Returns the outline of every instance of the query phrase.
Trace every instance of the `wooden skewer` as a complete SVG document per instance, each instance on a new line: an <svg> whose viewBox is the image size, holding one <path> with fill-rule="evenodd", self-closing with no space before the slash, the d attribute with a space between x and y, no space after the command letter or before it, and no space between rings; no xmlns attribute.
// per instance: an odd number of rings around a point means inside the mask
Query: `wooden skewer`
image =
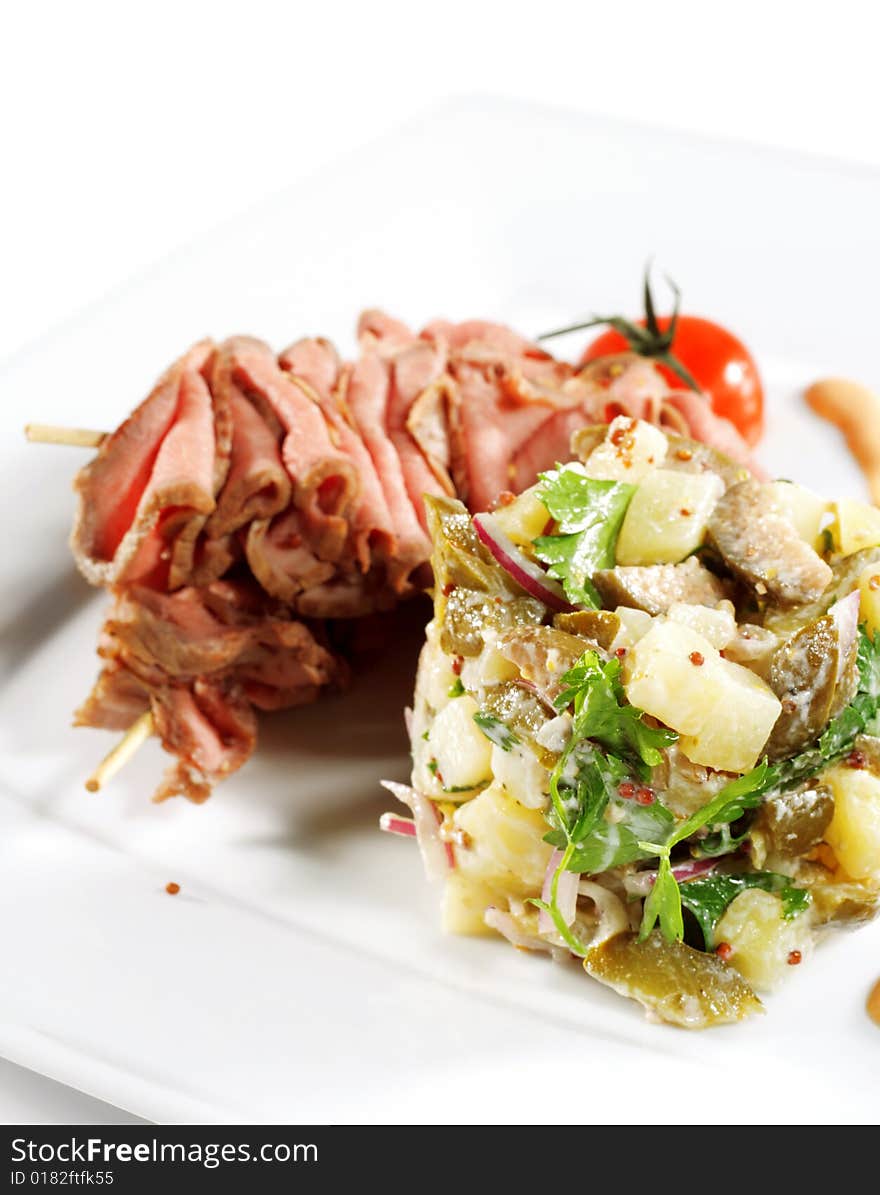
<svg viewBox="0 0 880 1195"><path fill-rule="evenodd" d="M83 428L71 428L35 423L30 423L25 426L25 436L28 441L72 446L98 448L106 438L109 433Z"/></svg>
<svg viewBox="0 0 880 1195"><path fill-rule="evenodd" d="M152 712L148 710L134 721L117 744L105 757L85 783L85 788L90 792L97 792L120 770L154 732L154 721Z"/></svg>

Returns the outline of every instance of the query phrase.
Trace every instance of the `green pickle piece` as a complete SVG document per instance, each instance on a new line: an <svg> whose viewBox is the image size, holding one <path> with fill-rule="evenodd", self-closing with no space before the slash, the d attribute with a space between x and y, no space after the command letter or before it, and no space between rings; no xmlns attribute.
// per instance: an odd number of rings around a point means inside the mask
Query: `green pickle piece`
<svg viewBox="0 0 880 1195"><path fill-rule="evenodd" d="M826 614L802 627L779 648L772 661L769 673L770 686L782 703L782 710L764 750L772 761L796 754L815 740L831 719L837 715L854 696L857 682L856 664L857 640L854 636L845 644L841 629L831 614Z"/></svg>
<svg viewBox="0 0 880 1195"><path fill-rule="evenodd" d="M620 620L617 614L604 610L583 610L567 613L557 613L552 620L555 628L568 634L591 640L604 650L608 650L618 633L620 626Z"/></svg>
<svg viewBox="0 0 880 1195"><path fill-rule="evenodd" d="M490 713L503 722L520 737L526 739L533 739L548 719L547 711L538 697L515 682L504 682L488 689L481 705L482 711Z"/></svg>
<svg viewBox="0 0 880 1195"><path fill-rule="evenodd" d="M577 636L548 626L531 626L510 631L504 637L500 646L501 653L516 665L525 679L535 684L545 693L559 692L561 678L573 666L590 645Z"/></svg>
<svg viewBox="0 0 880 1195"><path fill-rule="evenodd" d="M434 544L432 560L435 582L435 615L441 625L441 648L448 654L469 657L478 656L484 645L483 630L490 628L500 633L521 626L533 626L541 623L546 614L543 604L523 592L482 546L473 529L470 516L462 503L449 498L428 496L425 500L429 528Z"/></svg>
<svg viewBox="0 0 880 1195"><path fill-rule="evenodd" d="M432 563L436 593L442 601L445 590L455 586L489 593L512 592L505 575L482 548L474 530L466 507L459 501L444 497L426 496L425 503L428 527L433 543Z"/></svg>
<svg viewBox="0 0 880 1195"><path fill-rule="evenodd" d="M695 1029L736 1022L763 1010L761 1002L738 972L715 955L696 950L682 942L668 942L657 930L642 942L632 933L619 934L590 950L583 963L587 973L620 994L636 1000L659 1019L682 1028Z"/></svg>
<svg viewBox="0 0 880 1195"><path fill-rule="evenodd" d="M759 809L749 831L752 843L762 845L764 858L767 853L791 859L799 858L821 841L834 813L834 798L829 786L814 783L781 793L767 799Z"/></svg>
<svg viewBox="0 0 880 1195"><path fill-rule="evenodd" d="M535 599L524 597L497 598L485 593L457 587L447 596L440 634L441 647L447 654L468 657L478 656L484 645L484 630L489 629L502 633L521 627L538 626L545 614L545 607Z"/></svg>

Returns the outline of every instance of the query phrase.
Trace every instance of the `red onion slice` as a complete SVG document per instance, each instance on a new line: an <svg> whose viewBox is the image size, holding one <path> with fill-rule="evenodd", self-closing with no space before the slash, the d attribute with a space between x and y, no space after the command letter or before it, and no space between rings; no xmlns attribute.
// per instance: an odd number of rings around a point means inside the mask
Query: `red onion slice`
<svg viewBox="0 0 880 1195"><path fill-rule="evenodd" d="M441 816L430 798L408 786L397 782L382 780L381 785L412 810L415 831L427 878L431 881L445 879L456 863L452 845L443 841L440 835Z"/></svg>
<svg viewBox="0 0 880 1195"><path fill-rule="evenodd" d="M382 831L405 837L416 837L416 830L415 823L412 819L400 816L390 812L381 814L379 821L379 827Z"/></svg>
<svg viewBox="0 0 880 1195"><path fill-rule="evenodd" d="M486 512L473 516L473 525L478 537L505 571L528 593L556 612L570 612L576 608L567 599L561 586L518 548L503 531L494 517Z"/></svg>
<svg viewBox="0 0 880 1195"><path fill-rule="evenodd" d="M719 860L714 858L690 860L673 868L672 873L677 882L682 883L708 873L717 867ZM648 895L657 877L657 870L639 872L626 878L624 885L627 891L633 895Z"/></svg>
<svg viewBox="0 0 880 1195"><path fill-rule="evenodd" d="M567 926L571 926L575 918L577 907L578 888L580 877L576 872L563 871L560 875L557 887L557 906ZM547 866L542 892L542 900L549 904L551 900L553 879L562 857L562 851L554 848ZM540 909L538 928L540 934L557 932L552 918L546 910Z"/></svg>

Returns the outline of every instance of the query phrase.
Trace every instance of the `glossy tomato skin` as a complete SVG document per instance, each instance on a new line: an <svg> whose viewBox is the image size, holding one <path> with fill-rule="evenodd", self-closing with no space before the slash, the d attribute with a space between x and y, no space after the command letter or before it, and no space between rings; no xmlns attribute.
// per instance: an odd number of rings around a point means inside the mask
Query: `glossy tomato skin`
<svg viewBox="0 0 880 1195"><path fill-rule="evenodd" d="M754 446L762 435L764 399L762 383L755 361L741 341L724 327L698 316L680 315L671 352L685 367L711 399L712 409L735 425L749 445ZM609 355L627 351L630 346L620 333L610 329L589 344L582 357L581 364ZM657 365L671 385L681 389L685 384L675 373L662 364ZM658 318L660 329L667 330L669 317Z"/></svg>

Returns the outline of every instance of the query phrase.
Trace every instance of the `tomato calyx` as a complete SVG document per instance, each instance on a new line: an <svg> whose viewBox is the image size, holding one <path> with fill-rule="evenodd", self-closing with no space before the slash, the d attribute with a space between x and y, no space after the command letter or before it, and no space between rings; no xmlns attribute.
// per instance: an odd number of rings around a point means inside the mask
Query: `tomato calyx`
<svg viewBox="0 0 880 1195"><path fill-rule="evenodd" d="M681 290L672 279L666 276L666 280L674 296L673 310L665 330L659 326L650 283L650 263L645 270L643 289L644 315L643 322L636 323L622 316L593 316L589 320L551 331L538 337L539 342L573 332L600 326L611 327L626 340L631 350L641 356L661 362L674 373L692 390L702 394L702 389L692 375L672 351L679 316L681 297Z"/></svg>

